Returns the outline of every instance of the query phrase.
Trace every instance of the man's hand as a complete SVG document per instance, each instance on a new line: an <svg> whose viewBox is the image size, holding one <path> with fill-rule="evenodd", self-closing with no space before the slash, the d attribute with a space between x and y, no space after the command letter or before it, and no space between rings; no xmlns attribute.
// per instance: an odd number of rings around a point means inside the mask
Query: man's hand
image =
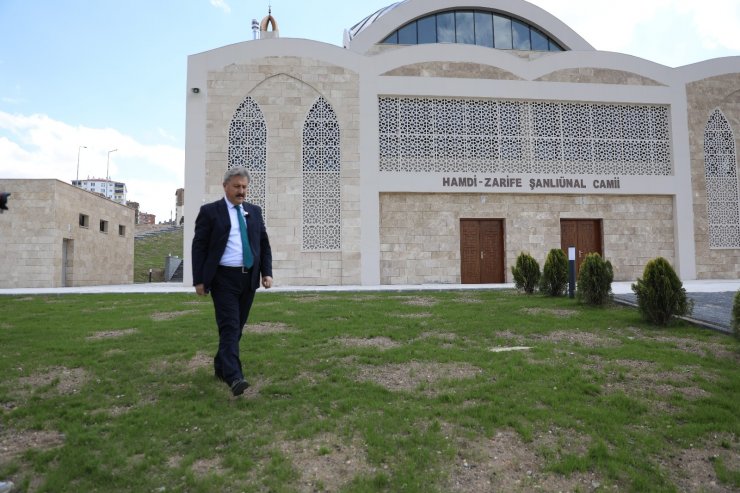
<svg viewBox="0 0 740 493"><path fill-rule="evenodd" d="M195 285L195 290L197 295L202 296L206 296L207 292L206 294L204 286L202 283L200 284Z"/></svg>
<svg viewBox="0 0 740 493"><path fill-rule="evenodd" d="M266 276L262 277L262 284L265 289L269 289L272 287L273 279L271 276Z"/></svg>

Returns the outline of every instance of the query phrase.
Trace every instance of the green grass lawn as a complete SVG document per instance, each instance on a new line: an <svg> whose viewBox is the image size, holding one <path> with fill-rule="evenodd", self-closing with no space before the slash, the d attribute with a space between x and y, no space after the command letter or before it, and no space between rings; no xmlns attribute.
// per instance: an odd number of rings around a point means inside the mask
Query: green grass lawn
<svg viewBox="0 0 740 493"><path fill-rule="evenodd" d="M178 231L166 232L156 235L135 240L134 255L134 283L141 283L149 281L149 268L153 271L152 282L160 282L164 280L164 274L165 258L169 255L171 255L183 258L183 230L179 229Z"/></svg>
<svg viewBox="0 0 740 493"><path fill-rule="evenodd" d="M0 478L13 480L21 491L68 492L439 492L534 491L738 491L740 484L740 344L736 339L681 323L667 329L643 324L635 309L616 306L600 309L581 306L572 300L520 295L510 291L470 292L296 293L259 293L241 343L243 364L251 387L238 399L212 376L212 356L218 343L210 300L188 294L0 296Z"/></svg>

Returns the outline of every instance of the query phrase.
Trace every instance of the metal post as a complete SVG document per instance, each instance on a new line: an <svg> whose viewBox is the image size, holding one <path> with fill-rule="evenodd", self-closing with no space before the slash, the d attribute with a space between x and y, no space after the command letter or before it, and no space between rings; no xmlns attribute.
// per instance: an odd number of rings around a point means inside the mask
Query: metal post
<svg viewBox="0 0 740 493"><path fill-rule="evenodd" d="M76 186L80 187L79 186L79 172L80 156L80 152L82 148L88 148L85 146L78 146L77 168L76 181Z"/></svg>
<svg viewBox="0 0 740 493"><path fill-rule="evenodd" d="M152 280L152 270L150 267L149 272L149 281L151 284Z"/></svg>
<svg viewBox="0 0 740 493"><path fill-rule="evenodd" d="M575 294L576 280L576 274L575 269L576 261L575 252L576 250L574 246L568 246L568 256L569 262L568 273L568 283L569 281L568 294L569 298L574 298Z"/></svg>

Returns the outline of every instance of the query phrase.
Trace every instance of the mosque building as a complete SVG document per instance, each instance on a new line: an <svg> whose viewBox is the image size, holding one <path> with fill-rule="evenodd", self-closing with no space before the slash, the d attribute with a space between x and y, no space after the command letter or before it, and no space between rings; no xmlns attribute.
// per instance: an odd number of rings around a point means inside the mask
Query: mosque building
<svg viewBox="0 0 740 493"><path fill-rule="evenodd" d="M674 68L626 54L598 51L558 18L524 0L405 0L376 11L345 32L343 47L310 40L281 37L272 11L259 25L259 38L192 55L188 57L185 178L185 252L189 252L199 205L223 197L222 176L227 169L244 165L252 175L248 200L262 206L272 247L274 275L277 285L312 285L479 284L512 282L511 268L520 252L530 252L542 265L549 249L575 247L577 263L589 252L598 252L613 264L615 280L628 281L641 277L646 262L660 255L672 263L683 280L740 278L740 219L737 151L740 128L740 57L726 57ZM184 283L193 278L187 261Z"/></svg>

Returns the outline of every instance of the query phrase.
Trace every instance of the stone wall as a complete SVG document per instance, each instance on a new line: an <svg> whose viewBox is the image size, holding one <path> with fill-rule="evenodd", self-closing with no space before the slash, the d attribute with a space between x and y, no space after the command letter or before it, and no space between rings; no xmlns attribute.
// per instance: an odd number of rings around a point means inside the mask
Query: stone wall
<svg viewBox="0 0 740 493"><path fill-rule="evenodd" d="M602 219L604 256L614 265L615 281L630 281L640 277L648 260L661 255L673 264L675 257L674 245L673 200L672 196L630 196L482 194L383 193L380 199L381 284L460 283L460 218L483 218L504 219L506 282L512 282L510 269L521 251L529 251L543 267L547 252L553 248L560 248L560 219L575 218Z"/></svg>
<svg viewBox="0 0 740 493"><path fill-rule="evenodd" d="M734 135L736 152L740 154L740 74L735 73L711 78L695 82L687 85L688 117L695 234L697 273L697 279L736 279L740 274L740 249L713 249L709 248L708 229L707 196L705 174L704 151L704 131L711 113L716 109L720 109L728 121Z"/></svg>
<svg viewBox="0 0 740 493"><path fill-rule="evenodd" d="M271 57L252 61L247 65L229 65L221 71L208 73L206 201L216 200L223 196L222 177L227 168L229 125L238 106L249 96L258 104L264 116L267 129L266 221L273 252L273 268L276 281L283 285L329 285L358 284L360 280L359 141L359 84L357 74L343 68L315 60L296 57ZM320 95L330 103L339 121L341 144L341 251L307 252L302 250L302 131L307 113Z"/></svg>
<svg viewBox="0 0 740 493"><path fill-rule="evenodd" d="M3 242L3 254L0 258L0 288L36 288L133 283L134 229L135 210L57 180L8 179L0 181L0 190L11 193L8 210L0 216L0 236ZM80 214L87 216L87 226L80 226ZM106 222L107 232L101 231L101 220ZM65 245L67 258L66 269L63 262Z"/></svg>

